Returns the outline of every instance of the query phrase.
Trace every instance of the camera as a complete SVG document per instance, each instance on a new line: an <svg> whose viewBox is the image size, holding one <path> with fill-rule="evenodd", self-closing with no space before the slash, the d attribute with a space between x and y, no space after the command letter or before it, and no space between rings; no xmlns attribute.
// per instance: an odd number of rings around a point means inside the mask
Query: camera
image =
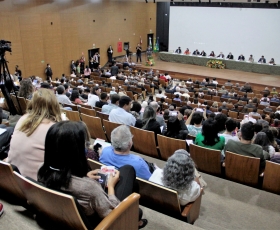
<svg viewBox="0 0 280 230"><path fill-rule="evenodd" d="M0 40L0 52L3 53L6 51L11 52L12 52L11 46L11 42L9 41L4 40Z"/></svg>

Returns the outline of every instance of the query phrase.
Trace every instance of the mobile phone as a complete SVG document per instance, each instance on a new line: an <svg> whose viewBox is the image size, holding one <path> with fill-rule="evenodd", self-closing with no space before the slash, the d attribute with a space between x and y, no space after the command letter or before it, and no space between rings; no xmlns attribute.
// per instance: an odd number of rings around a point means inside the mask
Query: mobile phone
<svg viewBox="0 0 280 230"><path fill-rule="evenodd" d="M203 112L203 109L201 108L197 108L196 111L201 112Z"/></svg>
<svg viewBox="0 0 280 230"><path fill-rule="evenodd" d="M98 174L100 177L98 180L98 181L101 185L101 186L104 190L107 186L108 176L110 175L103 173L99 172Z"/></svg>

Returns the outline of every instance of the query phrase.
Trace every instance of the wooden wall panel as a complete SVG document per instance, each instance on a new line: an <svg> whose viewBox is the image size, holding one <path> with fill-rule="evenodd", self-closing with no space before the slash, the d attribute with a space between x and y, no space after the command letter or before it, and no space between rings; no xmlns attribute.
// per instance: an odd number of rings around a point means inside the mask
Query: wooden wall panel
<svg viewBox="0 0 280 230"><path fill-rule="evenodd" d="M87 50L92 48L93 44L100 49L101 57L101 66L107 62L107 55L106 51L109 45L112 45L114 50L114 56L124 55L126 52L117 53L117 41L125 42L129 41L133 52L142 35L143 43L143 50L146 49L147 40L147 35L151 29L155 37L156 21L156 4L146 4L145 2L101 1L98 3L91 3L87 0L78 0L60 3L54 1L46 0L37 1L33 0L24 2L19 0L13 0L9 1L0 1L0 39L11 40L13 49L13 55L6 55L9 62L9 69L14 73L14 66L18 63L25 77L33 75L44 77L44 70L48 61L51 65L54 73L54 77L59 76L63 73L68 74L69 72L70 61L79 59L83 51L87 60Z"/></svg>

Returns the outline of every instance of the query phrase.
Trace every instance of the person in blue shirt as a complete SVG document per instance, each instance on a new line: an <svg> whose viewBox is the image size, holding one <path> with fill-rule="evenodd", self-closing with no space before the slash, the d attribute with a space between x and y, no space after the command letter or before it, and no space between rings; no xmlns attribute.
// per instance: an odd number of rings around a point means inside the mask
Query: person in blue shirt
<svg viewBox="0 0 280 230"><path fill-rule="evenodd" d="M106 165L111 166L115 166L117 169L125 165L129 165L133 166L136 172L136 176L146 180L150 179L151 173L148 166L144 159L136 155L130 153L130 149L133 143L132 140L133 136L130 131L128 126L122 125L113 130L111 134L111 142L112 146L107 147L102 150L102 153L100 158L100 162Z"/></svg>

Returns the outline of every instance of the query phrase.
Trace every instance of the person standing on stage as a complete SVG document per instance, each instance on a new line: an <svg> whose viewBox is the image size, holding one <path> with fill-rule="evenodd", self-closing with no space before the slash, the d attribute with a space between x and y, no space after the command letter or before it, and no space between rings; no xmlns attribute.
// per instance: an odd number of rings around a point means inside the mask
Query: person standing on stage
<svg viewBox="0 0 280 230"><path fill-rule="evenodd" d="M142 62L141 57L142 48L139 43L136 48L137 61L137 63L139 58L140 60L140 62Z"/></svg>
<svg viewBox="0 0 280 230"><path fill-rule="evenodd" d="M98 52L97 51L93 57L94 66L94 70L95 68L96 70L99 65L99 58L100 56Z"/></svg>
<svg viewBox="0 0 280 230"><path fill-rule="evenodd" d="M113 51L111 44L107 50L108 60L108 62L112 63Z"/></svg>
<svg viewBox="0 0 280 230"><path fill-rule="evenodd" d="M47 77L47 80L52 80L52 77L53 73L51 68L49 63L48 65L47 63L47 66L45 70L45 73Z"/></svg>

